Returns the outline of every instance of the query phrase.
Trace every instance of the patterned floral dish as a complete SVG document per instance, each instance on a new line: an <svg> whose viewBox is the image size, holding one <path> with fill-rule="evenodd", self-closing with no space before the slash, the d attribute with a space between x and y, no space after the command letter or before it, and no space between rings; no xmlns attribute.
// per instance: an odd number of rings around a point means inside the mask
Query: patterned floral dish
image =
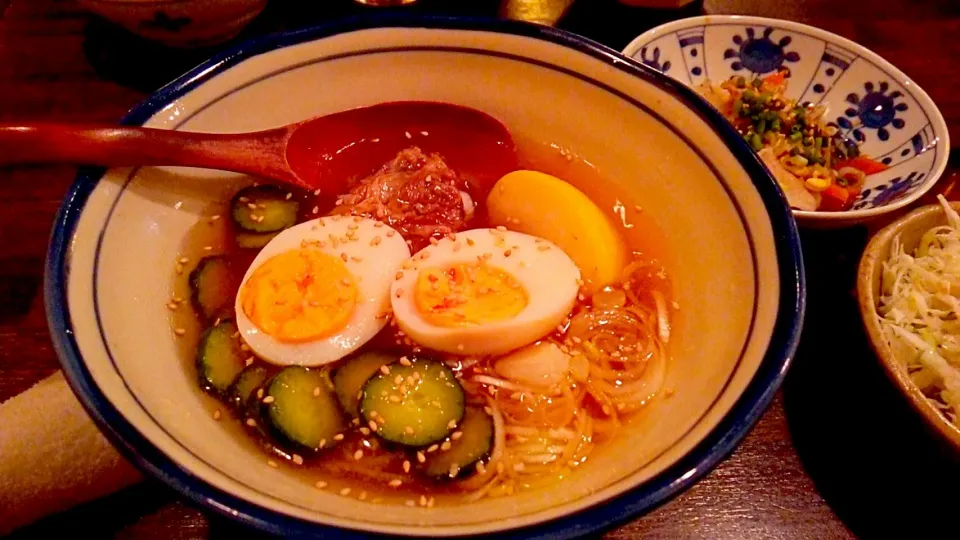
<svg viewBox="0 0 960 540"><path fill-rule="evenodd" d="M750 77L788 68L791 74L787 95L801 103L824 104L828 107L827 120L860 145L861 151L889 166L888 170L868 176L864 188L851 209L843 212L804 211L794 210L794 215L802 224L820 226L844 226L866 221L905 206L919 198L933 186L946 167L950 146L946 124L935 104L909 77L871 51L847 39L816 28L788 21L755 17L731 16L705 16L679 20L655 28L632 40L623 53L688 85L696 87L708 80L720 82L738 74Z"/></svg>

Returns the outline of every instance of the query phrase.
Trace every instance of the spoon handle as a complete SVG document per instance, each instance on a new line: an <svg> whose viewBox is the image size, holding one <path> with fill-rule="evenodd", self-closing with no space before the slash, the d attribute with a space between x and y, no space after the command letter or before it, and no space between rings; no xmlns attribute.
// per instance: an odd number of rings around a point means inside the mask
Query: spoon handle
<svg viewBox="0 0 960 540"><path fill-rule="evenodd" d="M0 125L0 165L35 163L64 163L105 166L169 165L221 169L281 180L293 180L294 176L286 164L285 147L290 129L286 128L250 133L232 134L207 134L147 128L103 125L39 123L27 125Z"/></svg>

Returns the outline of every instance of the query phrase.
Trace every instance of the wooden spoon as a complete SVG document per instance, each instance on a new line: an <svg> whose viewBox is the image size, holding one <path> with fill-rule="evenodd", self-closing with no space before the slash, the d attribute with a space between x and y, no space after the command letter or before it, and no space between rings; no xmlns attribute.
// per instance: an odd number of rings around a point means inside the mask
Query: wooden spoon
<svg viewBox="0 0 960 540"><path fill-rule="evenodd" d="M371 173L403 148L419 146L424 152L438 152L452 168L488 187L500 176L517 168L514 144L509 132L502 123L483 112L449 103L405 101L385 103L336 113L265 131L233 134L216 134L121 126L48 124L0 126L0 165L31 163L65 163L106 166L166 165L208 168L240 172L308 189L335 187L350 178Z"/></svg>

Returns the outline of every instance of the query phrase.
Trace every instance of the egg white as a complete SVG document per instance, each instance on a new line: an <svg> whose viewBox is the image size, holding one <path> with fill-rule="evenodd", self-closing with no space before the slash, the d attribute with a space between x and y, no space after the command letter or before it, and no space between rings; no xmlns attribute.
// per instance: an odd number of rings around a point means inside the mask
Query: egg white
<svg viewBox="0 0 960 540"><path fill-rule="evenodd" d="M309 246L333 257L341 258L345 254L347 259L344 263L356 282L358 290L357 302L346 325L335 334L307 342L291 343L282 342L260 330L245 314L238 294L235 305L237 326L244 341L260 358L277 365L317 366L335 361L349 354L374 337L390 320L382 314L390 312L389 292L396 273L410 256L409 248L401 235L391 228L371 219L346 216L329 216L297 225L278 234L259 253L243 278L241 291L254 271L272 257L288 251L301 249L308 242L320 241L324 244Z"/></svg>
<svg viewBox="0 0 960 540"><path fill-rule="evenodd" d="M576 300L580 284L580 271L571 258L553 243L537 237L512 231L492 229L477 229L459 233L421 250L404 266L403 275L392 284L390 299L397 324L412 340L426 347L447 353L465 355L488 355L501 354L534 342L549 333L569 315ZM517 315L509 319L470 327L442 327L434 325L422 317L413 300L420 269L478 262L478 257L486 257L486 264L504 271L517 280L527 292L528 303Z"/></svg>

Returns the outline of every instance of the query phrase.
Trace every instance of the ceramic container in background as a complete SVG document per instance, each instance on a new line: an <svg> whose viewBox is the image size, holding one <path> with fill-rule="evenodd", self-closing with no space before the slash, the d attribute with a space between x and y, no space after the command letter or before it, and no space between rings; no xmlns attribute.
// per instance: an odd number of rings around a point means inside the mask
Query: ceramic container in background
<svg viewBox="0 0 960 540"><path fill-rule="evenodd" d="M80 4L89 10L143 37L175 47L195 47L215 45L233 38L265 8L267 0L80 0Z"/></svg>
<svg viewBox="0 0 960 540"><path fill-rule="evenodd" d="M904 362L895 356L894 349L884 335L876 310L879 300L883 263L889 259L894 240L899 239L906 253L912 253L920 242L922 235L933 227L947 225L947 217L941 205L935 204L922 207L890 224L875 235L868 244L860 261L857 282L857 289L860 312L871 345L888 377L933 430L952 446L960 457L960 428L950 423L924 395L910 377ZM960 203L954 202L950 206L960 212Z"/></svg>
<svg viewBox="0 0 960 540"><path fill-rule="evenodd" d="M887 170L867 177L864 188L850 210L842 212L793 211L801 225L826 227L851 225L869 220L903 207L916 200L932 187L946 168L950 149L948 131L941 113L926 93L897 68L869 50L843 37L812 27L788 21L755 17L710 15L679 20L655 28L632 40L623 53L692 87L711 81L721 82L734 75L759 76L787 68L791 74L787 95L800 102L827 106L826 119L859 144L862 151L889 166Z"/></svg>
<svg viewBox="0 0 960 540"><path fill-rule="evenodd" d="M262 38L226 51L163 88L130 113L123 123L177 130L239 132L266 129L346 109L399 100L443 101L479 109L503 121L517 140L548 142L582 156L618 189L631 196L666 234L666 257L678 310L671 333L666 389L562 483L541 490L456 505L456 509L380 504L319 489L296 471L268 466L267 457L212 415L217 405L199 391L191 351L181 351L167 305L179 277L174 269L189 229L208 223L212 204L225 204L246 178L220 171L174 168L84 170L68 194L58 215L48 257L45 294L52 338L72 387L92 416L130 460L199 505L265 531L287 536L371 533L428 536L518 535L557 538L592 535L646 511L692 485L731 452L770 403L795 352L804 310L805 285L796 226L771 177L728 123L687 88L598 44L551 28L512 22L375 16Z"/></svg>

